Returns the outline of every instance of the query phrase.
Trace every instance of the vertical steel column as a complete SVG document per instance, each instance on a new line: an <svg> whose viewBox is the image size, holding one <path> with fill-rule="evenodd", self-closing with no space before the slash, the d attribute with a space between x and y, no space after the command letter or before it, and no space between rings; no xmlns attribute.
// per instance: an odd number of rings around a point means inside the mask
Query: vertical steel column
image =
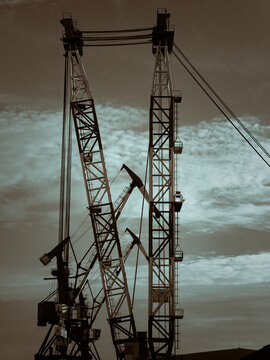
<svg viewBox="0 0 270 360"><path fill-rule="evenodd" d="M169 359L171 355L174 341L175 329L175 308L174 304L175 292L175 279L174 256L175 243L174 234L174 113L174 108L171 79L169 64L168 47L159 45L157 46L155 54L156 58L153 81L150 111L149 138L150 146L149 164L150 174L149 194L150 196L149 219L149 319L148 329L149 333L149 345L152 359ZM160 216L156 217L154 208L158 209Z"/></svg>

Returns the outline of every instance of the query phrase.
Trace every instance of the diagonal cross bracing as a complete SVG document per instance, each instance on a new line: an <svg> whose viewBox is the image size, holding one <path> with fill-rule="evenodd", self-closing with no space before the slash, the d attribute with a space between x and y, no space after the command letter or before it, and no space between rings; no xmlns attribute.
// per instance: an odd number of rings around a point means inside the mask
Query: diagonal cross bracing
<svg viewBox="0 0 270 360"><path fill-rule="evenodd" d="M175 193L174 174L174 101L170 71L168 50L167 46L158 45L155 54L156 59L155 63L150 110L149 135L149 194L150 198L149 215L149 300L148 307L149 319L148 326L149 346L152 359L167 359L171 358L175 334L175 264L175 222L174 197ZM159 210L160 217L155 216L154 208Z"/></svg>
<svg viewBox="0 0 270 360"><path fill-rule="evenodd" d="M124 344L128 341L135 341L136 337L136 333L135 324L132 311L127 282L116 223L114 209L112 203L99 128L94 103L78 51L68 51L71 72L70 76L71 82L70 86L71 100L71 106L83 172L90 214L94 233L97 255L99 260L101 277L103 286L108 315L113 341L116 349L118 359L123 359ZM121 324L123 315L125 324Z"/></svg>

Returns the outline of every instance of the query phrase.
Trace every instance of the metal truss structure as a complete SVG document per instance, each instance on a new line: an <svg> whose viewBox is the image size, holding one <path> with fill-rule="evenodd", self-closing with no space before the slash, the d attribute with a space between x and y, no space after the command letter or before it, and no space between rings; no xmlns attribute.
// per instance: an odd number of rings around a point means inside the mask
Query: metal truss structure
<svg viewBox="0 0 270 360"><path fill-rule="evenodd" d="M174 29L170 27L169 21L170 15L166 9L158 9L156 27L147 28L105 31L79 31L70 14L60 21L65 30L62 38L65 51L65 75L62 140L59 233L58 245L39 259L45 266L55 257L57 268L52 270L52 277L48 280L57 280L57 289L38 304L38 326L50 326L34 360L101 360L94 342L100 338L100 329L94 329L93 326L103 304L106 304L108 320L117 360L173 360L179 345L179 322L183 317L183 311L179 306L179 265L183 258L183 253L180 246L179 217L184 199L179 190L177 160L177 156L182 153L183 144L178 137L177 108L181 100L181 93L173 88L170 64L170 56L172 52L184 68L238 132L269 167L270 154L266 150L219 96L174 42ZM149 172L149 192L144 182L125 165L121 166L131 175L132 182L123 191L113 205L112 200L95 106L81 59L84 46L121 46L151 43L155 61L150 105L148 166ZM77 259L70 236L71 162L72 134L72 123L74 126L82 169L94 239L80 261ZM133 312L134 291L131 302L125 268L125 263L136 244L148 263L149 272L148 293L148 337L145 331L137 332ZM139 237L130 228L126 228L133 240L123 253L122 251L116 223L135 186L139 189L149 206L149 241L148 254L141 241L142 210ZM94 287L89 276L94 268L100 272L101 283L99 288ZM137 268L139 263L137 255L134 288L136 284ZM75 275L71 274L71 265L76 266ZM253 140L254 145L247 139L246 134ZM257 151L255 144L265 155ZM86 290L90 298L85 296Z"/></svg>
<svg viewBox="0 0 270 360"><path fill-rule="evenodd" d="M92 46L91 39L76 28L76 25L70 16L60 20L64 28L63 43L65 51L65 83L63 124L59 230L59 243L53 250L40 258L45 266L56 256L57 269L51 271L58 284L58 288L39 304L38 325L43 326L50 324L49 330L38 352L35 356L35 360L89 360L101 360L94 343L100 337L100 330L92 327L103 304L106 304L108 320L112 338L118 360L173 359L173 351L177 346L177 321L183 317L182 311L178 309L177 267L184 255L179 247L178 218L183 200L177 188L177 170L175 157L182 152L182 143L177 140L176 108L182 97L172 89L169 54L172 50L174 32L169 26L169 14L164 9L158 11L157 26L153 28L152 39L155 62L150 109L149 148L149 194L140 178L124 164L123 167L131 177L132 181L124 190L113 204L112 200L95 106L81 59L83 52L83 46ZM69 234L71 170L71 153L72 121L74 125L94 238L94 242L85 253L81 260L77 261ZM136 244L139 248L149 264L149 302L148 339L145 332L137 332L132 307L124 264ZM127 228L133 240L124 253L122 251L117 228L117 221L130 195L136 186L149 204L149 253L145 250L139 237ZM102 288L93 290L88 276L98 262ZM121 41L127 39L133 42L137 39L149 39L149 34L134 36L120 37ZM76 263L76 273L72 277L70 273L70 257L72 253ZM90 300L86 300L85 291L89 288Z"/></svg>
<svg viewBox="0 0 270 360"><path fill-rule="evenodd" d="M77 267L75 276L70 276L69 272L68 259L61 263L62 253L67 253L67 246L71 239L68 237L61 242L51 251L40 258L45 266L56 256L58 259L58 269L52 271L52 275L59 277L58 288L39 304L38 326L44 326L48 323L51 324L48 332L35 358L41 360L49 359L50 360L58 359L60 355L64 359L100 359L98 352L95 345L95 341L99 339L100 334L100 330L93 328L94 323L105 301L104 293L102 287L98 290L94 291L91 283L88 278L97 261L97 254L95 246L90 246L83 256L81 260L77 262ZM120 217L122 211L131 193L136 186L141 186L141 181L134 173L131 184L125 187L114 203L116 219ZM126 261L135 245L142 246L136 238L128 245L123 254L123 260ZM86 291L90 298L87 302L85 296ZM75 279L73 286L69 281ZM75 332L77 332L77 337L73 337ZM84 339L83 345L79 342ZM61 314L61 309L63 309L63 314Z"/></svg>
<svg viewBox="0 0 270 360"><path fill-rule="evenodd" d="M175 213L178 212L175 182L175 157L177 152L175 133L175 105L181 101L181 97L173 92L170 69L169 54L172 50L173 38L173 32L169 26L169 14L165 11L158 14L158 23L154 31L153 52L156 58L155 62L150 109L149 136L149 193L150 197L149 216L149 292L148 302L149 322L148 326L149 346L152 359L170 359L174 344L176 320L183 317L182 313L176 313L175 302L177 295L175 287L176 270L175 268L176 262L182 261L182 254L177 251L177 233L175 226ZM154 209L158 209L159 213L158 218Z"/></svg>
<svg viewBox="0 0 270 360"><path fill-rule="evenodd" d="M134 319L132 311L126 276L116 222L115 213L112 202L106 169L102 145L94 103L83 67L78 49L73 49L72 38L67 53L70 66L71 92L71 107L82 166L90 215L93 229L97 254L100 268L100 272L104 291L109 323L111 329L112 339L116 349L119 359L124 358L125 343L130 342L135 342L136 338L136 331ZM65 26L67 36L70 30L70 22L63 19L63 25Z"/></svg>

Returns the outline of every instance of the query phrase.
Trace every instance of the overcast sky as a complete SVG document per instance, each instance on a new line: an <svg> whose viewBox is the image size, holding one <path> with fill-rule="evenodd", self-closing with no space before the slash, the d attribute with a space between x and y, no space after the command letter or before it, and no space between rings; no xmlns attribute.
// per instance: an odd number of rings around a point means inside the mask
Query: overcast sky
<svg viewBox="0 0 270 360"><path fill-rule="evenodd" d="M62 28L59 22L63 12L71 12L81 30L103 30L150 27L155 24L157 7L168 7L176 30L175 41L245 124L269 151L270 127L270 81L269 18L270 4L268 0L184 0L150 1L110 0L62 0L56 1L0 0L1 75L0 90L1 213L0 287L1 351L3 358L25 360L33 357L45 335L44 330L36 327L36 304L50 292L50 283L41 280L51 272L37 260L43 253L49 251L57 241L62 96L63 92L63 48L60 40ZM181 213L181 240L185 256L180 268L181 298L185 316L181 324L181 353L239 347L258 349L269 342L270 251L269 238L270 184L269 169L218 112L173 57L172 59L176 87L183 91L183 100L179 108L179 132L185 148L179 162L181 190L186 200ZM85 49L83 60L95 101L110 180L114 178L124 162L143 178L148 144L148 110L154 59L150 45L134 47ZM88 213L78 156L74 145L72 195L72 233ZM142 258L140 266L135 314L138 330L145 330L147 325L143 315L146 311L147 266ZM138 233L141 197L135 189L119 222L119 231L121 238L126 225ZM105 311L96 325L101 326L103 333L100 348L105 360L111 360ZM114 200L129 181L128 176L121 173L111 187ZM90 237L86 237L76 243L77 252L83 252ZM127 273L132 285L134 267L131 261L127 266ZM143 241L147 249L147 229L145 225L143 232ZM77 235L89 227L86 220ZM128 238L123 235L123 245L128 244Z"/></svg>

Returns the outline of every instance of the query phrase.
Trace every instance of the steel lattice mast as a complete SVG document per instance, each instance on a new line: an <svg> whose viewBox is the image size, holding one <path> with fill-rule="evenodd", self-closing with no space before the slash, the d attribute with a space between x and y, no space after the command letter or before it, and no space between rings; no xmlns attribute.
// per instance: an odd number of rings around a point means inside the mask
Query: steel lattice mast
<svg viewBox="0 0 270 360"><path fill-rule="evenodd" d="M136 331L134 319L132 311L126 276L118 234L115 216L105 164L103 150L94 103L83 67L81 61L82 50L71 18L61 20L65 29L66 35L64 39L64 45L66 49L70 68L70 77L71 81L70 88L71 97L70 102L79 150L87 196L90 215L95 239L95 243L98 257L106 304L109 323L111 329L112 339L119 359L124 358L125 344L128 343L136 342Z"/></svg>
<svg viewBox="0 0 270 360"><path fill-rule="evenodd" d="M171 359L175 343L177 320L183 317L182 311L178 312L177 288L178 264L184 258L179 246L178 227L178 217L183 200L177 186L177 169L175 156L182 152L182 144L177 137L176 108L181 99L172 88L169 59L169 54L172 50L174 33L169 27L169 15L165 9L158 9L157 25L152 32L153 53L156 57L151 98L150 114L149 171L150 175L149 194L141 180L126 165L122 165L132 178L132 183L126 187L113 205L106 170L102 143L93 99L81 60L83 49L91 39L77 29L71 17L63 18L61 22L65 29L63 40L65 52L65 80L60 208L59 225L59 244L51 251L40 258L45 266L56 256L58 268L51 273L58 281L58 288L39 304L38 325L45 326L48 322L51 326L35 358L39 360L70 359L100 359L94 343L99 338L100 330L91 328L104 302L106 304L109 324L118 360L126 359ZM73 118L76 134L94 237L94 242L85 253L82 259L78 262L69 236L71 173L71 122ZM149 264L149 296L148 351L146 332L136 332L124 265L134 245L138 245ZM134 187L138 188L149 205L149 255L145 250L140 240L131 230L127 229L133 239L123 256L120 244L116 223ZM103 291L93 292L88 277L98 259ZM69 245L75 259L77 267L74 285L70 282L71 278L69 270ZM90 304L83 295L86 285L90 289L91 299ZM149 38L147 34L142 36Z"/></svg>
<svg viewBox="0 0 270 360"><path fill-rule="evenodd" d="M70 239L70 204L71 182L71 150L72 126L69 102L69 90L70 68L67 54L66 52L65 58L64 108L63 115L62 147L61 168L60 202L59 221L59 244L40 258L41 262L45 265L49 264L52 259L56 258L57 262L57 268L52 270L53 277L48 280L57 280L57 289L38 304L38 326L45 326L50 323L50 327L35 357L36 360L55 360L59 359L72 360L101 360L95 346L95 342L99 337L100 329L92 329L92 323L88 320L89 304L83 292L83 287L76 297L76 292L71 282L70 269L69 248L71 244ZM81 268L77 267L77 279L81 276Z"/></svg>
<svg viewBox="0 0 270 360"><path fill-rule="evenodd" d="M149 216L149 296L148 303L149 321L148 328L149 346L152 359L170 359L174 344L176 320L183 317L182 313L176 313L176 306L175 301L177 296L175 286L176 271L175 266L177 262L182 260L182 252L178 253L175 226L175 212L179 212L179 204L176 198L175 177L175 153L180 152L175 149L175 104L181 101L180 96L175 95L172 86L169 58L169 54L172 50L174 33L169 27L169 16L164 8L158 11L157 25L153 31L153 53L156 57L155 62L150 109L149 136L149 193L150 197ZM155 207L159 212L159 217L156 216Z"/></svg>

